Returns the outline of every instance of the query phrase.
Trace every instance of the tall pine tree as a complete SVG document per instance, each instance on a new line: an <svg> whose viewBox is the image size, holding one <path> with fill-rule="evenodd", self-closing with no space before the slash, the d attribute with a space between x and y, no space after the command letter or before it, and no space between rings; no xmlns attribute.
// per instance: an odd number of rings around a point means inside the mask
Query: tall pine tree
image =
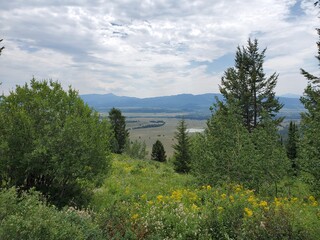
<svg viewBox="0 0 320 240"><path fill-rule="evenodd" d="M297 164L297 158L298 140L298 130L297 126L294 122L290 121L290 123L288 131L288 139L286 145L287 156L290 160L291 162L291 166L293 171L293 175L296 176L297 176L298 167Z"/></svg>
<svg viewBox="0 0 320 240"><path fill-rule="evenodd" d="M175 133L175 138L177 141L177 143L173 145L174 150L174 167L176 172L181 173L188 173L190 170L190 158L191 160L190 153L190 140L187 131L187 126L185 121L184 119L179 122L179 123L177 127L177 131Z"/></svg>
<svg viewBox="0 0 320 240"><path fill-rule="evenodd" d="M300 99L304 106L307 111L301 114L301 127L302 133L300 157L301 161L301 166L302 170L306 171L314 177L313 185L315 190L320 196L320 130L319 132L320 126L320 76L316 76L310 73L303 69L301 69L302 75L308 80L308 84L304 91L304 95ZM318 50L318 54L316 57L319 62L320 67L320 28L317 28L318 37L319 39L317 43ZM319 2L318 4L319 8L320 6Z"/></svg>
<svg viewBox="0 0 320 240"><path fill-rule="evenodd" d="M258 46L258 41L249 39L247 47L238 47L235 59L235 66L227 69L225 72L221 82L220 91L228 104L236 105L239 109L239 113L242 117L244 126L251 132L261 122L264 112L268 114L270 117L274 118L276 114L282 107L275 95L274 89L276 85L278 74L274 73L269 77L267 78L264 72L263 67L266 49L260 52ZM281 119L274 119L275 123L278 124L283 120Z"/></svg>
<svg viewBox="0 0 320 240"><path fill-rule="evenodd" d="M113 148L113 152L121 154L124 150L126 142L129 136L129 133L126 127L125 117L124 117L119 109L113 108L109 111L109 118L113 131L114 135L113 144L112 142Z"/></svg>

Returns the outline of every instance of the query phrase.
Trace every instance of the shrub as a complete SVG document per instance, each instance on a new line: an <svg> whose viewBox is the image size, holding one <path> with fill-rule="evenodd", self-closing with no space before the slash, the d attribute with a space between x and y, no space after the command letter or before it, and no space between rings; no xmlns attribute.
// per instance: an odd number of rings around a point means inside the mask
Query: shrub
<svg viewBox="0 0 320 240"><path fill-rule="evenodd" d="M108 123L103 120L82 101L77 92L71 89L64 91L59 83L51 81L44 81L40 82L32 79L30 85L19 86L7 96L3 96L0 103L0 184L4 187L10 187L15 186L23 190L34 188L42 193L53 203L60 207L67 204L82 205L86 204L94 187L101 183L109 167L108 161L110 132Z"/></svg>
<svg viewBox="0 0 320 240"><path fill-rule="evenodd" d="M102 232L94 222L89 212L77 210L73 208L66 209L62 211L57 210L54 206L50 206L45 203L41 194L32 190L28 193L24 192L23 191L19 197L15 188L0 191L0 239L4 240L23 239L44 239L48 240L53 239L103 239L103 235Z"/></svg>

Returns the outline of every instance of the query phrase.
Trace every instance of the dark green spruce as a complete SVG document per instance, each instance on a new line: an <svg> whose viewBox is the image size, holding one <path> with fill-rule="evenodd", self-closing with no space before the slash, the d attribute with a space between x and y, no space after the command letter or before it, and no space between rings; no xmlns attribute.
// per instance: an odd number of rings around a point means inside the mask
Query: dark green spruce
<svg viewBox="0 0 320 240"><path fill-rule="evenodd" d="M288 132L288 137L286 145L287 156L290 160L293 173L294 176L297 176L298 168L297 164L298 144L298 140L299 136L298 133L298 128L296 124L294 122L290 121Z"/></svg>
<svg viewBox="0 0 320 240"><path fill-rule="evenodd" d="M188 173L190 170L190 163L191 159L190 154L190 140L187 131L187 126L185 120L183 119L178 123L177 130L175 133L175 138L177 142L177 143L173 145L174 151L174 167L176 172L181 173Z"/></svg>
<svg viewBox="0 0 320 240"><path fill-rule="evenodd" d="M157 161L162 162L166 162L166 153L164 149L164 147L161 141L159 140L158 140L153 144L152 148L151 159Z"/></svg>
<svg viewBox="0 0 320 240"><path fill-rule="evenodd" d="M109 119L114 134L114 138L112 142L112 148L114 153L118 153L119 154L123 153L129 134L128 130L126 129L126 125L125 118L122 114L121 110L114 108L112 108L109 112Z"/></svg>
<svg viewBox="0 0 320 240"><path fill-rule="evenodd" d="M313 178L313 187L316 193L320 195L320 130L319 132L320 126L320 77L310 73L302 68L301 71L302 75L307 79L308 83L303 95L300 100L304 105L306 112L301 114L301 128L302 134L299 155L299 159L301 162L301 170L302 170L310 174ZM318 61L320 67L320 30L318 27L317 31L318 35L318 40L317 44L318 50L318 54L316 57ZM320 4L317 5L320 7Z"/></svg>

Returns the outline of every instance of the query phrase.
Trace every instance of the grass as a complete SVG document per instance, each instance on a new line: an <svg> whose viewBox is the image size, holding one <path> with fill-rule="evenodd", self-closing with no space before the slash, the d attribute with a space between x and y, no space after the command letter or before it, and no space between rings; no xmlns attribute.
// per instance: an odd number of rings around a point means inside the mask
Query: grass
<svg viewBox="0 0 320 240"><path fill-rule="evenodd" d="M297 182L292 185L290 194L275 198L270 197L266 198L256 194L254 190L246 189L242 186L237 184L227 184L223 186L197 185L192 175L183 175L175 173L170 163L161 163L149 160L132 159L126 156L113 155L112 171L101 187L96 189L89 209L77 209L70 207L59 210L41 201L40 194L33 191L17 195L16 189L0 190L0 233L1 239L169 239L263 239L318 240L320 235L320 207L317 199L309 193L307 188ZM298 191L298 187L304 187L303 193Z"/></svg>
<svg viewBox="0 0 320 240"><path fill-rule="evenodd" d="M175 173L172 166L168 163L162 163L150 160L141 160L131 159L130 157L118 155L114 155L111 174L105 181L103 186L101 188L97 189L93 200L93 206L96 210L100 210L103 208L111 208L115 202L128 201L133 202L142 196L149 197L156 196L160 194L164 194L177 188L182 188L194 184L194 180L192 176L188 175L183 175Z"/></svg>
<svg viewBox="0 0 320 240"><path fill-rule="evenodd" d="M209 186L198 186L191 175L181 175L174 172L171 164L155 162L150 160L136 160L124 156L114 155L112 174L105 181L103 186L96 190L91 208L100 215L100 227L104 228L107 236L111 239L243 239L317 239L320 234L320 209L317 199L309 195L305 187L305 196L297 191L298 183L292 189L290 196L283 195L277 198L265 198L256 194L253 190L245 189L240 185L234 184L217 187ZM300 196L294 196L296 192Z"/></svg>

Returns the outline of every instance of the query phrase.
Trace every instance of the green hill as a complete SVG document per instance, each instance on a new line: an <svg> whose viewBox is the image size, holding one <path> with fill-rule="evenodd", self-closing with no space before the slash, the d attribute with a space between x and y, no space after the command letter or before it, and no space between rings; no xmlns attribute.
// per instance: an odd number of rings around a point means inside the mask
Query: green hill
<svg viewBox="0 0 320 240"><path fill-rule="evenodd" d="M79 209L72 207L65 208L60 210L44 202L40 194L32 191L18 195L15 189L1 189L0 194L0 239L7 239L172 239L305 239L316 240L320 235L319 215L320 209L317 200L312 196L299 197L292 195L274 198L265 198L258 195L252 190L246 189L240 185L234 184L217 187L197 185L194 178L190 175L180 175L174 172L170 163L161 163L148 160L139 160L119 155L113 155L111 175L106 178L102 187L95 190L92 203L88 209Z"/></svg>
<svg viewBox="0 0 320 240"><path fill-rule="evenodd" d="M237 184L227 185L221 187L205 186L198 186L191 175L181 175L174 172L170 163L163 163L147 160L137 160L118 155L114 157L111 176L106 179L103 186L96 191L92 205L93 210L99 213L99 220L107 234L108 238L119 239L259 239L285 239L289 236L293 239L317 239L320 233L319 222L319 208L318 203L313 196L299 197L292 196L288 197L266 198L259 196L252 190L246 189Z"/></svg>

